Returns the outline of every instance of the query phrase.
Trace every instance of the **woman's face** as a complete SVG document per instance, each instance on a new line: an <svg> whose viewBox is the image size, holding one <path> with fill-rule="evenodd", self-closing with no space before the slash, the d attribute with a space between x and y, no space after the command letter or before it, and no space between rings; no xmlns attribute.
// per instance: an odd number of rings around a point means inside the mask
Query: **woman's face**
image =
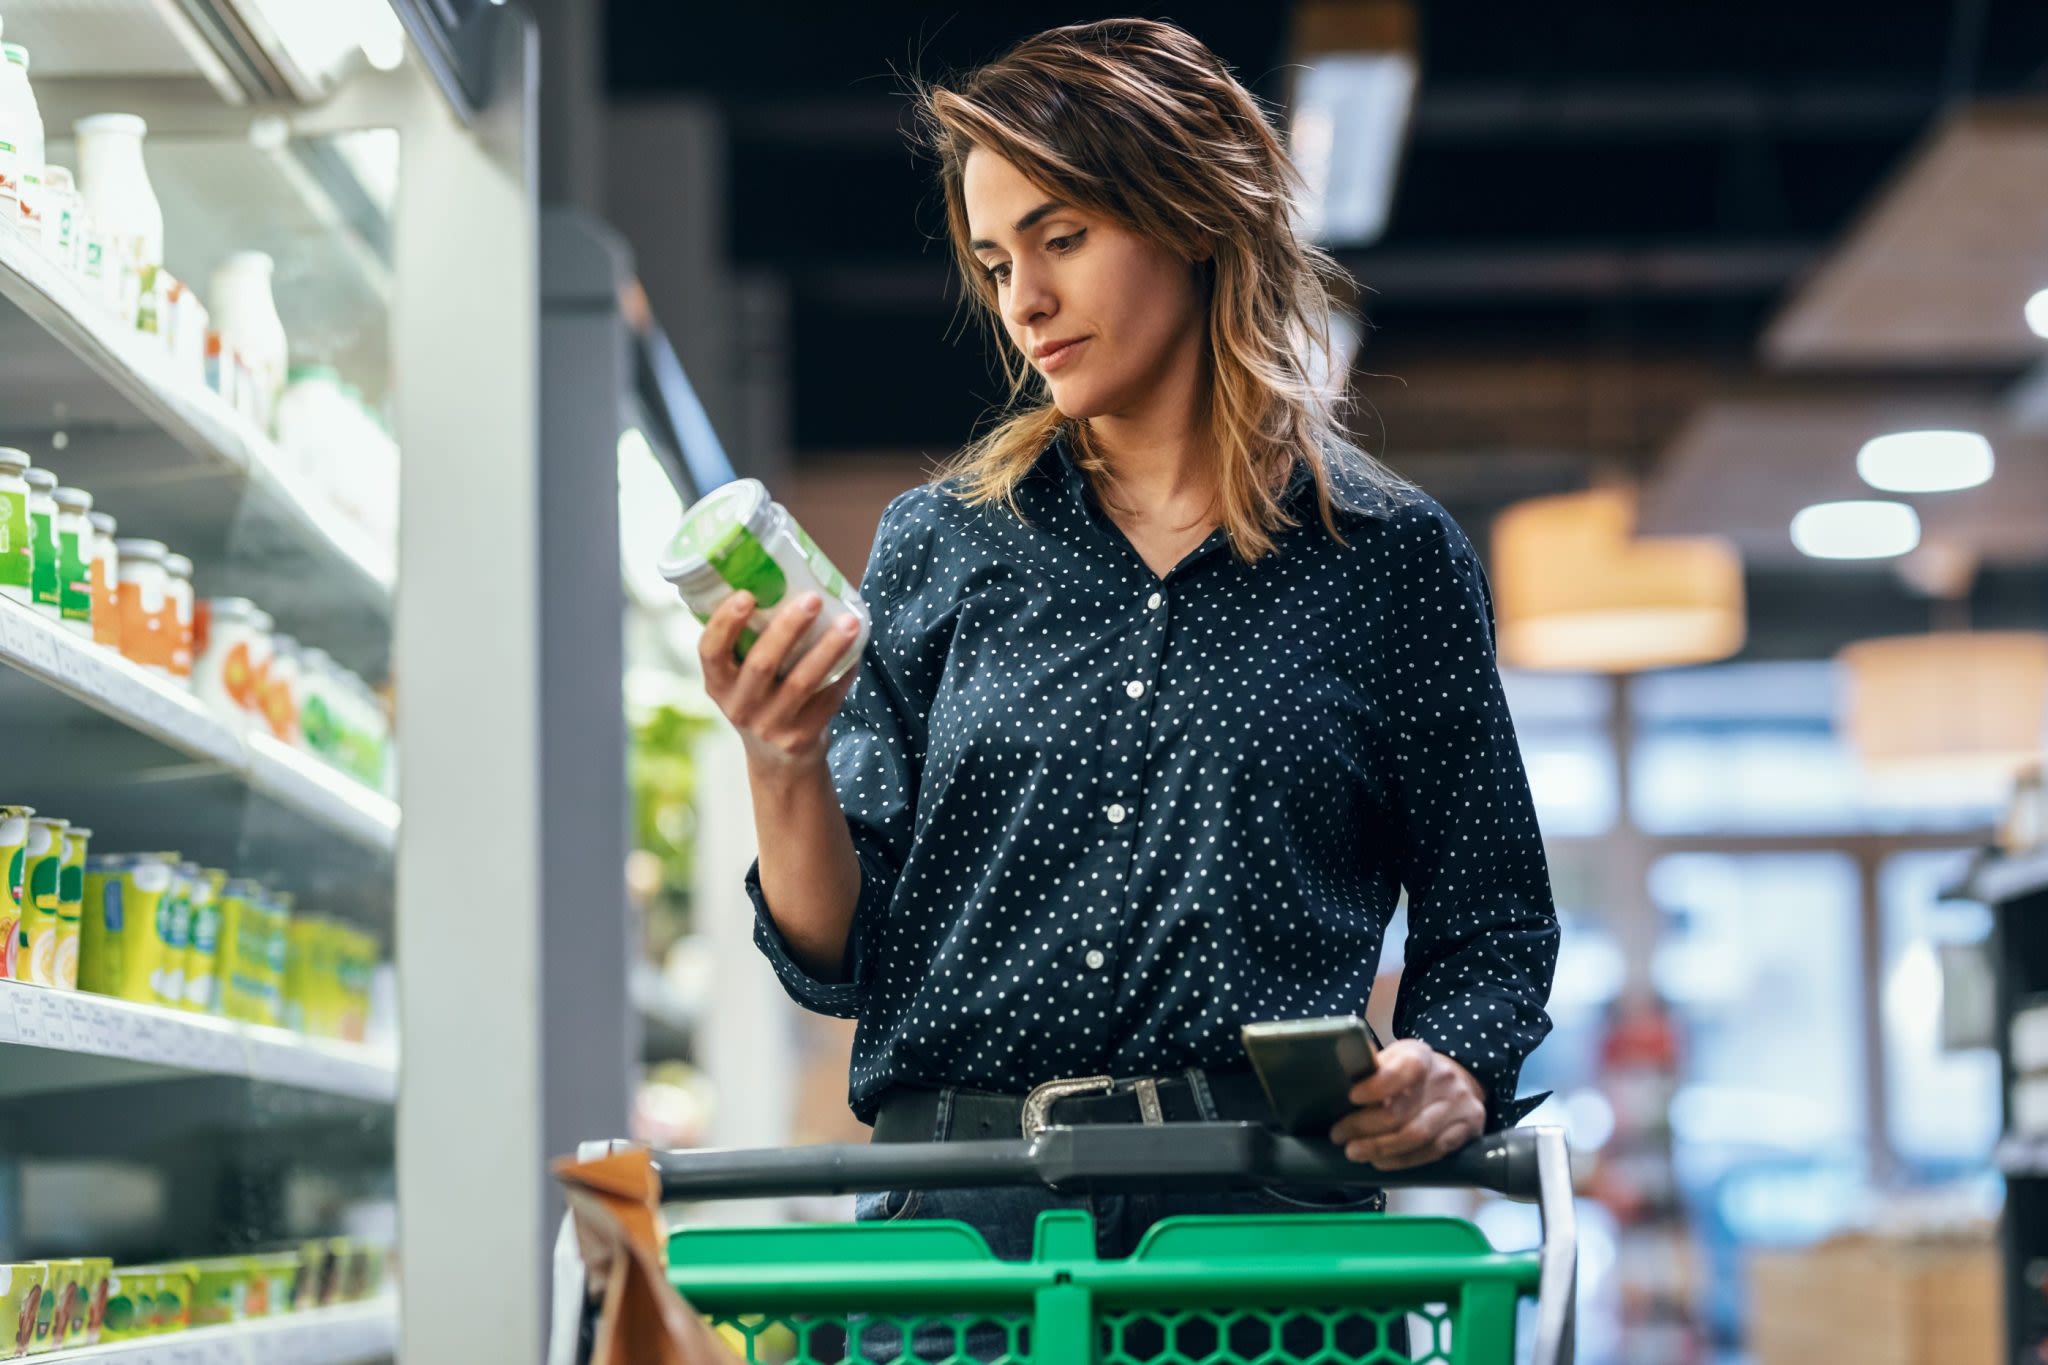
<svg viewBox="0 0 2048 1365"><path fill-rule="evenodd" d="M1206 309L1193 267L1172 252L1097 216L1062 204L1001 157L977 147L965 160L963 189L974 256L990 274L996 304L1011 342L1046 379L1057 408L1069 418L1086 419L1127 414L1180 372L1199 365Z"/></svg>

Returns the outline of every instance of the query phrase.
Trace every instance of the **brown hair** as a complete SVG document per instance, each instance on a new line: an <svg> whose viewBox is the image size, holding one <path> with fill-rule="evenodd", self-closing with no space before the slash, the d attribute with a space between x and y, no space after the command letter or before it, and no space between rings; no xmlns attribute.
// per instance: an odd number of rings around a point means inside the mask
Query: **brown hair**
<svg viewBox="0 0 2048 1365"><path fill-rule="evenodd" d="M1280 501L1297 454L1310 463L1322 522L1342 542L1331 509L1329 455L1335 449L1377 489L1392 491L1408 485L1345 440L1339 409L1320 388L1316 355L1329 353L1331 317L1349 278L1328 254L1298 236L1292 220L1300 179L1260 105L1208 48L1177 25L1140 19L1116 19L1052 29L1027 39L953 85L918 86L916 94L922 143L937 159L955 261L969 294L997 336L1011 388L1004 416L942 469L970 503L1003 500L1016 509L1015 489L1053 437L1066 434L1078 463L1098 479L1109 473L1083 422L1065 418L1003 333L993 284L971 252L962 178L968 154L977 146L1009 162L1047 194L1124 226L1204 268L1208 288L1207 357L1221 520L1242 560L1255 560L1273 548L1274 533L1295 523Z"/></svg>

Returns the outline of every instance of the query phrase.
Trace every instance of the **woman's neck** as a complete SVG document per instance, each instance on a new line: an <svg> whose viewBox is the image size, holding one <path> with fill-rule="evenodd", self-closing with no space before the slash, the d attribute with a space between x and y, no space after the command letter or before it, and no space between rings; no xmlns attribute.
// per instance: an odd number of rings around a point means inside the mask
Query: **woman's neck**
<svg viewBox="0 0 2048 1365"><path fill-rule="evenodd" d="M1207 384L1198 371L1179 381L1155 385L1143 406L1090 419L1087 424L1092 445L1107 465L1114 484L1104 501L1114 500L1119 509L1146 520L1187 521L1207 515L1215 495L1215 464L1208 417Z"/></svg>

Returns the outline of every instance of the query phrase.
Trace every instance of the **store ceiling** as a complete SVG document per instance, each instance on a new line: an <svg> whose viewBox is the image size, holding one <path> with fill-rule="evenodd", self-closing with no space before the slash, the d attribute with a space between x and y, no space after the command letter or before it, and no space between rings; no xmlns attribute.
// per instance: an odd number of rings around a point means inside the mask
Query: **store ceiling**
<svg viewBox="0 0 2048 1365"><path fill-rule="evenodd" d="M1673 506L1725 450L1701 445L1721 418L1697 418L1704 405L1730 396L1828 404L1942 386L1994 405L2045 351L2014 332L2024 252L2042 250L2024 215L2001 232L1983 224L1969 197L1996 189L2004 206L2040 199L2042 178L2018 186L2011 147L1999 159L1943 133L1947 113L1988 100L2048 99L2048 5L2035 0L1723 0L1711 5L1582 0L1561 7L1514 0L1418 0L1422 80L1387 236L1343 260L1364 285L1371 331L1358 363L1366 443L1420 478L1476 530L1505 502L1623 468L1655 484L1668 464ZM902 72L939 76L1047 26L1130 11L1174 18L1203 38L1267 101L1286 99L1288 6L1205 2L1166 6L813 4L683 7L661 0L608 0L608 86L615 103L684 97L716 104L727 126L726 245L740 270L786 290L796 455L952 450L1000 395L987 343L957 305L930 170L906 149ZM1935 241L1974 229L2002 264L1997 281L1978 280L1968 311L2007 310L1977 334L1960 321L1916 329L1908 296L1881 287L1900 217ZM1789 522L1770 455L1719 465L1746 528ZM1753 447L1776 452L1796 446L1796 423ZM1954 299L1946 284L1929 282L1927 299ZM1855 444L1810 455L1853 460Z"/></svg>

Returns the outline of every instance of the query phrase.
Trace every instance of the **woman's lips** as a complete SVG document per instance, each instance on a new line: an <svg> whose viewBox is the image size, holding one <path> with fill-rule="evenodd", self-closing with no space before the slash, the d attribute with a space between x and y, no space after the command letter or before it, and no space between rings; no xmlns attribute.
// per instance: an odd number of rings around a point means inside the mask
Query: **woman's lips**
<svg viewBox="0 0 2048 1365"><path fill-rule="evenodd" d="M1040 357L1038 363L1042 372L1049 374L1074 362L1091 338L1083 337L1051 351Z"/></svg>

